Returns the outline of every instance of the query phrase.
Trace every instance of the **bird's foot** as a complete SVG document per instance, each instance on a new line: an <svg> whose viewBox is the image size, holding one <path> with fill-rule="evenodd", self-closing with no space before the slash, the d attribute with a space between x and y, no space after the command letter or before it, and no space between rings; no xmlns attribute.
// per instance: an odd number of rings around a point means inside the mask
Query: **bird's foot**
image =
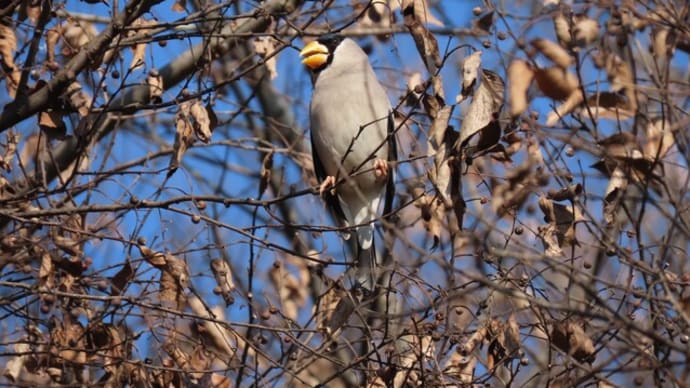
<svg viewBox="0 0 690 388"><path fill-rule="evenodd" d="M336 181L335 177L333 176L327 176L321 184L319 189L319 193L322 197L326 191L330 189L335 185Z"/></svg>
<svg viewBox="0 0 690 388"><path fill-rule="evenodd" d="M375 159L374 162L373 166L375 175L377 179L383 180L387 178L389 171L389 165L387 161L382 159Z"/></svg>

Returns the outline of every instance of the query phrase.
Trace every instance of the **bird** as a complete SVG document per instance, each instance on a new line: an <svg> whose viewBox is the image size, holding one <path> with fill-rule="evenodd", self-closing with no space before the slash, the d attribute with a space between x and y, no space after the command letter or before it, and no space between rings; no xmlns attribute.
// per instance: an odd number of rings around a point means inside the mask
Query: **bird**
<svg viewBox="0 0 690 388"><path fill-rule="evenodd" d="M370 291L376 287L377 267L373 222L380 217L379 209L382 201L384 205L383 214L390 214L394 195L394 170L390 167L396 158L393 112L386 91L378 80L366 53L354 40L335 34L326 34L307 44L301 51L302 63L309 68L313 75L314 84L310 108L311 145L315 173L320 182L320 193L340 226L355 228L353 233L356 237L357 284ZM349 240L349 234L344 232L343 237Z"/></svg>

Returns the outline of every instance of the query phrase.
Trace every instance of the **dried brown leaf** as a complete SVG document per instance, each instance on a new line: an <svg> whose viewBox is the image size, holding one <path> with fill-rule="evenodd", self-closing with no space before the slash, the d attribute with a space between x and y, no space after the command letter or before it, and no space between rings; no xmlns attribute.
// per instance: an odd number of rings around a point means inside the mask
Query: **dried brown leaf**
<svg viewBox="0 0 690 388"><path fill-rule="evenodd" d="M556 124L560 118L566 115L576 109L584 100L584 96L581 91L582 90L577 89L572 92L563 103L558 106L554 111L549 112L545 125L548 126L552 126Z"/></svg>
<svg viewBox="0 0 690 388"><path fill-rule="evenodd" d="M186 2L186 0L176 0L172 6L171 8L172 10L173 11L178 13L185 12Z"/></svg>
<svg viewBox="0 0 690 388"><path fill-rule="evenodd" d="M600 28L598 21L595 20L584 15L580 15L575 18L573 33L575 40L574 44L577 46L583 47L594 42L599 38Z"/></svg>
<svg viewBox="0 0 690 388"><path fill-rule="evenodd" d="M630 109L629 102L626 97L617 93L607 92L601 92L587 98L588 109L580 108L580 111L589 114L590 111L595 119L600 119L626 120L634 117L635 112Z"/></svg>
<svg viewBox="0 0 690 388"><path fill-rule="evenodd" d="M417 15L417 4L418 0L407 0L402 8L404 19L404 23L412 36L418 51L425 64L427 70L432 77L432 82L435 75L442 62L437 41L435 37L423 24L424 19L420 19ZM442 97L442 88L437 88L434 84L434 91L436 95Z"/></svg>
<svg viewBox="0 0 690 388"><path fill-rule="evenodd" d="M356 286L348 291L341 290L338 292L339 296L338 302L325 324L324 328L328 336L331 340L337 338L343 326L346 324L358 305L359 305L362 298L362 289Z"/></svg>
<svg viewBox="0 0 690 388"><path fill-rule="evenodd" d="M65 95L71 106L74 109L79 113L80 117L84 117L88 115L89 111L91 98L83 89L79 82L76 81L71 83L65 91Z"/></svg>
<svg viewBox="0 0 690 388"><path fill-rule="evenodd" d="M481 82L479 86L468 111L463 120L457 144L462 147L471 137L481 131L483 136L490 136L495 139L492 144L496 144L500 138L500 126L498 126L498 132L496 135L497 118L503 104L505 87L503 79L494 72L487 70L482 70ZM484 142L489 144L489 139Z"/></svg>
<svg viewBox="0 0 690 388"><path fill-rule="evenodd" d="M474 379L474 373L477 360L473 355L462 355L459 347L458 350L452 353L443 366L444 366L443 372L444 374L456 379L462 384L471 384Z"/></svg>
<svg viewBox="0 0 690 388"><path fill-rule="evenodd" d="M556 100L564 100L571 96L574 92L578 90L579 82L576 76L568 71L558 67L551 67L544 69L536 69L534 74L539 88L542 92L546 96Z"/></svg>
<svg viewBox="0 0 690 388"><path fill-rule="evenodd" d="M655 160L664 158L668 152L675 144L675 139L670 124L666 121L660 118L649 121L646 128L646 142L643 148L643 154L648 158Z"/></svg>
<svg viewBox="0 0 690 388"><path fill-rule="evenodd" d="M92 23L84 21L80 21L73 19L67 19L58 30L61 32L63 44L62 47L62 54L68 57L71 57L77 53L79 49L91 41L97 35L97 31L95 27Z"/></svg>
<svg viewBox="0 0 690 388"><path fill-rule="evenodd" d="M209 116L209 112L206 107L201 104L201 101L197 100L191 104L189 110L189 114L194 120L194 133L198 139L207 144L210 141L212 134L211 120Z"/></svg>
<svg viewBox="0 0 690 388"><path fill-rule="evenodd" d="M21 73L14 62L14 53L16 50L17 44L14 29L10 26L0 23L0 64L6 75L5 77L6 87L10 97L14 98L21 78Z"/></svg>
<svg viewBox="0 0 690 388"><path fill-rule="evenodd" d="M49 139L61 138L65 136L66 132L66 125L62 119L63 115L63 112L54 110L48 111L43 111L39 113L38 123L41 130L47 135Z"/></svg>
<svg viewBox="0 0 690 388"><path fill-rule="evenodd" d="M392 11L394 11L398 8L402 8L404 13L405 9L411 6L414 8L415 17L423 23L428 24L435 25L440 27L444 26L443 22L436 18L430 11L428 5L428 0L402 0L402 4L400 4L400 0L390 0L389 3Z"/></svg>
<svg viewBox="0 0 690 388"><path fill-rule="evenodd" d="M235 300L232 294L235 288L234 282L233 281L231 268L227 262L223 259L218 258L211 260L210 265L218 288L222 296L226 303L226 306L233 304Z"/></svg>
<svg viewBox="0 0 690 388"><path fill-rule="evenodd" d="M530 41L531 45L562 69L565 70L574 63L574 59L563 47L556 43L547 39L541 38Z"/></svg>
<svg viewBox="0 0 690 388"><path fill-rule="evenodd" d="M211 310L199 299L191 294L188 299L189 306L194 314L198 316L202 323L204 331L204 335L211 340L214 350L223 355L227 362L234 357L236 350L244 346L244 341L234 333L226 329L226 327L216 322L224 319L223 314L223 310ZM249 354L254 356L254 351L250 349Z"/></svg>
<svg viewBox="0 0 690 388"><path fill-rule="evenodd" d="M273 152L268 152L264 157L262 164L260 173L259 190L259 198L262 197L269 184L271 177L271 173L273 166Z"/></svg>
<svg viewBox="0 0 690 388"><path fill-rule="evenodd" d="M58 41L61 35L61 29L59 25L58 27L49 29L46 35L45 41L46 43L46 64L49 69L53 70L57 69L59 65L57 63L55 59L55 52Z"/></svg>
<svg viewBox="0 0 690 388"><path fill-rule="evenodd" d="M134 270L129 260L126 260L123 266L111 279L111 295L120 295L124 290L128 284L133 278Z"/></svg>
<svg viewBox="0 0 690 388"><path fill-rule="evenodd" d="M169 164L169 169L168 176L172 175L177 169L181 163L182 158L187 149L194 143L194 129L188 118L188 104L182 104L175 117L176 129L176 135L171 160Z"/></svg>
<svg viewBox="0 0 690 388"><path fill-rule="evenodd" d="M151 103L156 104L162 102L162 95L164 91L163 78L157 70L152 69L149 73L146 79L146 83L149 89L149 96Z"/></svg>
<svg viewBox="0 0 690 388"><path fill-rule="evenodd" d="M275 38L268 36L263 36L261 37L257 37L252 40L252 44L255 52L265 60L265 66L269 73L271 81L278 76L277 67L277 56L275 52L279 42Z"/></svg>
<svg viewBox="0 0 690 388"><path fill-rule="evenodd" d="M574 358L580 362L587 362L592 363L595 358L595 348L593 342L585 332L581 325L570 321L554 322L550 336L553 345Z"/></svg>
<svg viewBox="0 0 690 388"><path fill-rule="evenodd" d="M9 129L6 136L6 141L4 145L4 154L0 156L0 169L10 172L12 169L12 162L15 156L15 154L20 139L20 135Z"/></svg>
<svg viewBox="0 0 690 388"><path fill-rule="evenodd" d="M456 103L460 103L473 93L473 88L479 75L479 68L481 65L481 59L482 51L476 51L464 59L462 65L462 84L461 93L456 98Z"/></svg>
<svg viewBox="0 0 690 388"><path fill-rule="evenodd" d="M336 310L337 305L344 294L344 292L340 291L337 286L334 286L329 288L327 292L319 297L318 302L314 307L314 313L316 321L316 326L318 330L327 330L329 321Z"/></svg>
<svg viewBox="0 0 690 388"><path fill-rule="evenodd" d="M520 60L516 60L510 63L508 70L508 82L510 86L510 93L509 97L510 107L510 115L514 118L520 115L526 111L528 106L527 93L530 86L535 75L534 71L526 61Z"/></svg>

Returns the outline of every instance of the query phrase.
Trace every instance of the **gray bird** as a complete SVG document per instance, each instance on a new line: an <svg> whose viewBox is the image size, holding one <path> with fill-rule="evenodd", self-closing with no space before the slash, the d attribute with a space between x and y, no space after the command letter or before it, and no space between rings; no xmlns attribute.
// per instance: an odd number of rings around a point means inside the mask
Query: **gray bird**
<svg viewBox="0 0 690 388"><path fill-rule="evenodd" d="M392 111L387 94L377 79L366 54L353 40L329 34L305 46L301 52L302 62L311 69L315 76L313 93L310 108L312 155L316 174L321 183L321 193L338 222L343 226L355 226L358 270L357 281L364 287L371 290L376 286L376 262L373 223L380 215L379 208L384 201L383 214L390 214L394 191L393 172L388 163L395 160L396 152ZM342 184L334 185L342 179Z"/></svg>

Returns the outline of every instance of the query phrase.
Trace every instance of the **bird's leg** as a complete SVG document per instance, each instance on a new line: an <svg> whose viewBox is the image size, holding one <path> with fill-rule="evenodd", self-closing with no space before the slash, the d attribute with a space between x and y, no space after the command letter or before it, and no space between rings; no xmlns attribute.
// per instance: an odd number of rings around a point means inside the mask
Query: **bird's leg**
<svg viewBox="0 0 690 388"><path fill-rule="evenodd" d="M375 159L374 162L373 166L375 175L377 179L385 180L387 178L389 170L389 166L387 161L382 159Z"/></svg>
<svg viewBox="0 0 690 388"><path fill-rule="evenodd" d="M327 176L323 181L320 186L319 191L319 195L323 196L325 192L333 186L335 185L336 181L335 177L333 176Z"/></svg>

